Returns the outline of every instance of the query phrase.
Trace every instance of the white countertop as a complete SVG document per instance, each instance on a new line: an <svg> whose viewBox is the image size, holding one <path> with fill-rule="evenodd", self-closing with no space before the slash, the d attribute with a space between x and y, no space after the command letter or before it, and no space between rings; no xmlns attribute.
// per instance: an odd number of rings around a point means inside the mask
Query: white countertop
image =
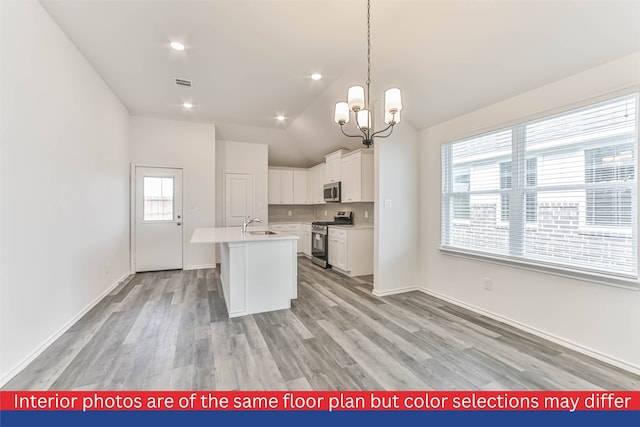
<svg viewBox="0 0 640 427"><path fill-rule="evenodd" d="M332 227L344 229L373 229L375 225L371 224L362 224L344 225L339 224L335 225L329 225L329 227ZM270 225L289 225L304 224L311 225L313 222L303 221L301 222L271 222Z"/></svg>
<svg viewBox="0 0 640 427"><path fill-rule="evenodd" d="M334 224L328 226L332 228L349 229L372 229L374 228L373 224L364 224L344 225L332 225Z"/></svg>
<svg viewBox="0 0 640 427"><path fill-rule="evenodd" d="M219 227L215 228L196 228L193 233L190 242L193 243L219 243L242 242L254 242L274 240L286 240L299 239L299 237L294 235L278 232L276 234L260 235L254 235L249 233L252 231L263 231L267 228L259 227L254 228L252 227L247 228L247 233L243 234L240 227Z"/></svg>

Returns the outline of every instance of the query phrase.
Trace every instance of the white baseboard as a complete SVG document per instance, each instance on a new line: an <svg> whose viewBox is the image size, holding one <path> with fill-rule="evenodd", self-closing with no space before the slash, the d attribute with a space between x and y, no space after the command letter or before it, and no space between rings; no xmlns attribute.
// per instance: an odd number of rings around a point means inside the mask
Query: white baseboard
<svg viewBox="0 0 640 427"><path fill-rule="evenodd" d="M399 288L383 291L378 291L375 287L372 293L372 294L377 297L381 297L393 295L412 291L420 290L422 289L416 286L408 286L410 287Z"/></svg>
<svg viewBox="0 0 640 427"><path fill-rule="evenodd" d="M57 331L46 340L37 348L0 379L0 388L5 386L10 380L34 360L56 340L66 332L78 321L104 298L108 295L120 284L132 274L128 272L116 281L116 282L111 285L82 310L71 319Z"/></svg>
<svg viewBox="0 0 640 427"><path fill-rule="evenodd" d="M453 304L509 325L555 343L615 366L635 374L640 375L640 367L621 360L584 346L554 335L547 332L527 325L514 320L447 296L438 292L419 287L416 290Z"/></svg>
<svg viewBox="0 0 640 427"><path fill-rule="evenodd" d="M214 269L216 268L216 264L205 264L203 265L197 265L185 267L182 269L186 271L189 270L210 269Z"/></svg>

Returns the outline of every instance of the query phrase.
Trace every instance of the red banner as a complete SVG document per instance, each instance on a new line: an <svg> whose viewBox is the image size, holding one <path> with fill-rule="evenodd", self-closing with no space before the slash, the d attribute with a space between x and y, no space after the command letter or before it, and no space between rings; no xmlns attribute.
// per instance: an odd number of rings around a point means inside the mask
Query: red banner
<svg viewBox="0 0 640 427"><path fill-rule="evenodd" d="M61 410L84 411L123 410L251 410L288 410L336 411L363 410L438 411L479 410L555 410L571 412L593 410L640 410L640 391L437 391L221 391L5 391L0 392L2 410Z"/></svg>

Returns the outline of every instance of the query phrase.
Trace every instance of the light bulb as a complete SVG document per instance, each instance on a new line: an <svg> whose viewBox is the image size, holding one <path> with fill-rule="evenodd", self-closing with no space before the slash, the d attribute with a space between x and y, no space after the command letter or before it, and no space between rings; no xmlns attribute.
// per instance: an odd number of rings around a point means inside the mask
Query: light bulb
<svg viewBox="0 0 640 427"><path fill-rule="evenodd" d="M182 51L186 48L185 47L182 43L174 41L175 42L171 42L170 45L173 49L178 51Z"/></svg>
<svg viewBox="0 0 640 427"><path fill-rule="evenodd" d="M387 111L386 113L385 111L385 117L384 122L387 124L391 124L392 120L394 125L400 122L400 113L399 111L395 113L395 115Z"/></svg>
<svg viewBox="0 0 640 427"><path fill-rule="evenodd" d="M349 107L347 102L338 102L335 106L335 112L334 121L338 124L343 124L348 123L350 118Z"/></svg>
<svg viewBox="0 0 640 427"><path fill-rule="evenodd" d="M365 107L364 88L361 86L353 86L348 89L348 106L350 110L355 111L361 110Z"/></svg>
<svg viewBox="0 0 640 427"><path fill-rule="evenodd" d="M396 88L390 88L385 93L385 111L393 113L402 110L402 105L401 94L400 89Z"/></svg>
<svg viewBox="0 0 640 427"><path fill-rule="evenodd" d="M368 110L359 110L357 114L357 118L358 126L362 129L369 129L371 120L370 113Z"/></svg>

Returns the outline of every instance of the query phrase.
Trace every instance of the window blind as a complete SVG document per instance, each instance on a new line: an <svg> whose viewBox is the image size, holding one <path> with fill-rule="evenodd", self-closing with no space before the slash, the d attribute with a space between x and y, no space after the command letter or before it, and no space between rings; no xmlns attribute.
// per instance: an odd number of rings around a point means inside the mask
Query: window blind
<svg viewBox="0 0 640 427"><path fill-rule="evenodd" d="M637 278L637 228L638 192L637 187L638 97L636 93L458 141L442 145L442 248L457 249L575 270L633 278Z"/></svg>

